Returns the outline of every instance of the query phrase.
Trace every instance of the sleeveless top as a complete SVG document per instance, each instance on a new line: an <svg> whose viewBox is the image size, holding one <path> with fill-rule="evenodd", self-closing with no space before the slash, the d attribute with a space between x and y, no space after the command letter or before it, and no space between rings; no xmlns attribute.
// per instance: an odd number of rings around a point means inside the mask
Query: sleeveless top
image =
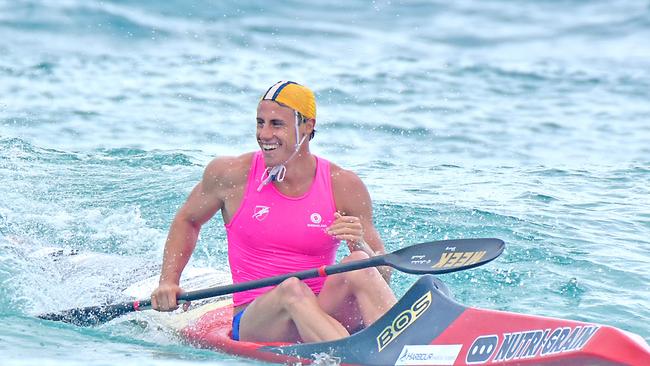
<svg viewBox="0 0 650 366"><path fill-rule="evenodd" d="M335 206L331 183L330 165L327 160L317 157L316 173L310 189L301 197L292 197L282 194L272 183L264 186L259 193L257 190L266 167L260 150L253 156L247 184L241 204L229 223L225 227L227 232L229 261L233 283L238 283L333 264L340 241L324 232L334 220ZM233 297L234 306L249 303L259 296L271 290L272 286L235 293ZM317 294L321 291L325 277L303 280Z"/></svg>

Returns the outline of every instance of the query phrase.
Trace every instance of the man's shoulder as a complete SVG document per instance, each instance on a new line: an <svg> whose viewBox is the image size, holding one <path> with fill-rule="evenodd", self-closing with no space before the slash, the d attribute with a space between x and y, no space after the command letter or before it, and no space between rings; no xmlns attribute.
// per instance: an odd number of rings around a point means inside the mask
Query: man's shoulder
<svg viewBox="0 0 650 366"><path fill-rule="evenodd" d="M345 169L335 164L330 162L330 169L333 189L337 190L342 189L340 190L359 189L365 189L365 186L362 181L360 177L354 172L350 170Z"/></svg>
<svg viewBox="0 0 650 366"><path fill-rule="evenodd" d="M337 210L353 215L372 215L365 212L371 208L371 200L367 188L359 176L351 170L344 169L332 163L331 168L331 175L332 189Z"/></svg>
<svg viewBox="0 0 650 366"><path fill-rule="evenodd" d="M246 180L251 164L255 152L251 152L236 156L226 156L214 158L205 168L204 176L204 180L213 181L223 181L225 180L236 184Z"/></svg>

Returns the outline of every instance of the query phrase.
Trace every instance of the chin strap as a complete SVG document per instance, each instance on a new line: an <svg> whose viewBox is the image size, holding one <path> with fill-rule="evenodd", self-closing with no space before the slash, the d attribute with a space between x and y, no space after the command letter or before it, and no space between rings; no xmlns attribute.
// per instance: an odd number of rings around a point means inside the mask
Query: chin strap
<svg viewBox="0 0 650 366"><path fill-rule="evenodd" d="M257 191L260 192L264 186L273 181L283 182L286 172L286 164L294 158L297 154L301 146L308 135L304 135L295 145L294 151L290 157L281 164L271 167L272 168L267 167L263 173L261 179L261 184L258 186ZM294 111L295 118L296 124L295 123L296 136L299 136L299 127L300 119L297 111Z"/></svg>

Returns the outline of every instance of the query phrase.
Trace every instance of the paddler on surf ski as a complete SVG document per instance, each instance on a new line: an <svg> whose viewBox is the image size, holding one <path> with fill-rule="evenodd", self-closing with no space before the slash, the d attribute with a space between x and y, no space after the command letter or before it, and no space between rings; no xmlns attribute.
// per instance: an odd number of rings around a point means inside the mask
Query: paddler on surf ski
<svg viewBox="0 0 650 366"><path fill-rule="evenodd" d="M257 105L256 136L260 150L235 157L218 157L208 164L202 177L176 215L171 225L164 250L162 270L158 288L151 294L152 308L161 311L171 311L177 308L177 295L183 291L179 286L179 279L195 248L201 226L220 211L227 231L228 257L233 284L333 264L340 241L345 241L350 251L343 262L363 259L385 253L384 245L372 221L372 202L366 187L357 175L311 153L308 145L315 134L316 108L314 93L305 86L289 81L282 81L270 86ZM235 293L232 339L254 342L318 342L340 339L373 323L397 302L389 286L390 268L365 269L306 280L288 279L276 286Z"/></svg>

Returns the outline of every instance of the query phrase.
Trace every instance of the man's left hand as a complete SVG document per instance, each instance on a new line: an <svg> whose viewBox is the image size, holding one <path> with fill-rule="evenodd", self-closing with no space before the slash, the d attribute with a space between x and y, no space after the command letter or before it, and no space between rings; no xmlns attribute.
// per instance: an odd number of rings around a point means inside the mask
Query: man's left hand
<svg viewBox="0 0 650 366"><path fill-rule="evenodd" d="M327 228L327 233L340 240L345 240L350 251L360 250L365 252L370 256L374 255L364 240L363 235L364 233L363 226L360 219L355 216L347 216L338 212L335 212L335 219L331 226Z"/></svg>

